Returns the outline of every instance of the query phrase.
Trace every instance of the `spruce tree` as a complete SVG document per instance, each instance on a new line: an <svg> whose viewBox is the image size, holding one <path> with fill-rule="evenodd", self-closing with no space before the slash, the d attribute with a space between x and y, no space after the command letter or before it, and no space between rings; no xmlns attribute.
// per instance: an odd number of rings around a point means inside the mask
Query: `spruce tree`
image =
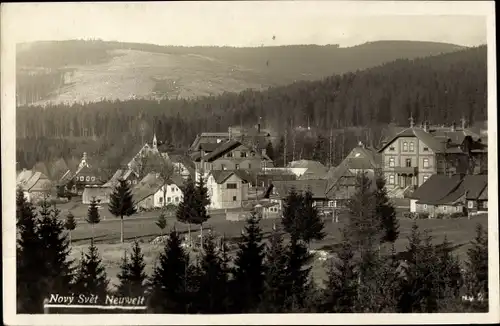
<svg viewBox="0 0 500 326"><path fill-rule="evenodd" d="M266 146L266 155L272 160L276 159L275 158L274 155L274 149L272 143L273 142L268 142L268 144Z"/></svg>
<svg viewBox="0 0 500 326"><path fill-rule="evenodd" d="M71 246L72 238L72 231L75 230L76 226L76 222L74 216L71 212L67 212L69 213L67 214L64 226L67 231L68 229L69 239L69 243Z"/></svg>
<svg viewBox="0 0 500 326"><path fill-rule="evenodd" d="M158 218L156 225L160 228L161 232L161 236L163 236L163 230L166 228L167 224L165 213L162 210L162 212Z"/></svg>
<svg viewBox="0 0 500 326"><path fill-rule="evenodd" d="M375 200L377 220L380 225L381 233L381 242L384 243L385 242L394 243L397 239L399 235L399 223L396 217L396 213L395 209L393 205L390 201L385 186L386 182L385 179L381 173L377 173L376 181Z"/></svg>
<svg viewBox="0 0 500 326"><path fill-rule="evenodd" d="M265 264L266 268L265 273L264 292L262 296L261 308L259 310L264 313L277 313L284 312L285 301L286 297L286 263L287 265L286 249L283 243L283 237L277 228L273 226L273 231L266 249Z"/></svg>
<svg viewBox="0 0 500 326"><path fill-rule="evenodd" d="M26 200L22 189L18 188L16 194L16 208L17 230L18 235L17 239L16 254L16 279L17 313L43 313L43 301L45 294L42 287L42 278L45 273L45 264L41 250L40 252L41 242L38 236L38 217L32 205Z"/></svg>
<svg viewBox="0 0 500 326"><path fill-rule="evenodd" d="M234 279L232 289L232 300L235 304L238 313L246 313L255 311L258 307L263 290L264 284L264 273L265 271L263 262L264 256L264 245L262 242L262 231L259 225L260 217L253 211L248 219L242 236L234 263L234 272L233 270Z"/></svg>
<svg viewBox="0 0 500 326"><path fill-rule="evenodd" d="M312 267L307 267L310 262L312 257L308 252L307 247L301 243L299 239L292 237L286 251L286 261L285 292L287 296L285 306L289 312L294 312L301 311L306 305L306 297L308 293L309 283L309 275Z"/></svg>
<svg viewBox="0 0 500 326"><path fill-rule="evenodd" d="M462 277L460 264L457 257L452 252L452 247L446 236L445 237L442 244L437 249L437 264L436 268L438 280L437 279L438 287L438 296L440 308L438 309L444 312L452 312L448 310L452 307L456 306L456 302L460 301L460 290L463 285L463 277Z"/></svg>
<svg viewBox="0 0 500 326"><path fill-rule="evenodd" d="M318 210L314 205L313 195L311 191L307 190L303 196L302 201L302 206L299 211L301 222L301 234L299 239L303 240L309 245L312 240L322 240L326 235L324 231L324 223L319 215Z"/></svg>
<svg viewBox="0 0 500 326"><path fill-rule="evenodd" d="M145 272L145 267L144 256L141 251L138 241L134 241L129 261L126 253L122 261L120 274L118 276L120 282L117 288L120 295L125 296L140 296L144 295L146 288L146 282L147 276Z"/></svg>
<svg viewBox="0 0 500 326"><path fill-rule="evenodd" d="M199 270L199 286L197 290L196 299L198 302L197 306L200 313L215 314L225 313L228 312L227 306L228 300L228 276L224 261L216 251L216 246L213 238L210 234L205 240L205 244L200 263Z"/></svg>
<svg viewBox="0 0 500 326"><path fill-rule="evenodd" d="M201 248L203 245L203 223L207 221L210 217L207 210L207 207L210 203L210 199L208 194L208 190L203 176L201 174L196 184L196 198L195 205L197 213L194 217L191 222L194 224L200 225L200 240Z"/></svg>
<svg viewBox="0 0 500 326"><path fill-rule="evenodd" d="M312 160L317 161L323 163L325 163L327 155L326 154L325 147L326 139L320 134L319 134L314 145L313 151Z"/></svg>
<svg viewBox="0 0 500 326"><path fill-rule="evenodd" d="M299 238L301 233L302 228L301 221L301 207L303 203L303 198L293 187L289 192L283 203L282 218L282 223L286 232L292 236Z"/></svg>
<svg viewBox="0 0 500 326"><path fill-rule="evenodd" d="M75 282L75 292L88 295L97 295L101 298L105 297L107 293L109 282L106 272L97 248L92 239L87 253L83 254L77 274Z"/></svg>
<svg viewBox="0 0 500 326"><path fill-rule="evenodd" d="M383 255L380 259L381 261L381 268L379 273L376 277L376 302L376 307L377 311L372 312L385 313L392 313L396 312L396 308L398 301L398 297L400 292L398 288L400 273L400 263L395 250L394 243L391 246L390 254L384 257Z"/></svg>
<svg viewBox="0 0 500 326"><path fill-rule="evenodd" d="M181 241L176 231L171 231L163 252L160 254L159 261L152 274L149 284L149 290L150 296L148 305L154 313L188 313L190 304L192 300L188 282L192 271L189 260L189 255L181 246Z"/></svg>
<svg viewBox="0 0 500 326"><path fill-rule="evenodd" d="M120 179L119 183L112 193L110 197L109 209L110 213L116 217L120 217L121 221L120 229L121 233L120 238L120 242L123 243L124 241L124 217L133 215L137 212L130 187L126 180Z"/></svg>
<svg viewBox="0 0 500 326"><path fill-rule="evenodd" d="M378 244L378 237L380 233L379 224L376 219L376 204L371 187L371 180L362 172L357 175L356 180L357 190L350 199L347 206L349 211L348 232L349 238L356 250L361 253L365 250L371 249L376 243Z"/></svg>
<svg viewBox="0 0 500 326"><path fill-rule="evenodd" d="M90 203L89 207L88 208L87 218L86 219L87 223L91 224L92 230L92 240L95 236L94 231L94 226L100 222L100 214L98 208L97 201L93 198Z"/></svg>
<svg viewBox="0 0 500 326"><path fill-rule="evenodd" d="M471 242L472 246L468 250L467 254L468 258L465 268L466 274L466 288L469 296L471 296L475 301L482 300L487 304L488 296L488 235L487 230L483 229L482 225L478 223L476 227L476 238Z"/></svg>
<svg viewBox="0 0 500 326"><path fill-rule="evenodd" d="M196 217L198 213L197 208L198 203L197 200L197 191L196 186L193 180L189 178L182 188L183 196L182 200L179 204L176 211L176 216L177 220L183 223L187 223L188 227L189 245L191 245L191 223Z"/></svg>
<svg viewBox="0 0 500 326"><path fill-rule="evenodd" d="M69 293L70 287L74 276L73 274L74 270L72 266L73 262L70 258L70 249L66 234L64 232L64 227L59 218L60 211L54 206L51 210L47 201L43 199L42 206L40 223L37 232L41 242L38 250L42 252L45 268L44 267L43 281L47 296L51 293L58 293L62 295Z"/></svg>
<svg viewBox="0 0 500 326"><path fill-rule="evenodd" d="M348 240L347 230L343 230L342 235L342 240L340 249L336 257L332 257L327 274L328 275L322 308L322 312L346 313L350 313L354 312L355 304L357 299L358 287L358 274L356 270L356 265L354 261L354 254L351 242Z"/></svg>

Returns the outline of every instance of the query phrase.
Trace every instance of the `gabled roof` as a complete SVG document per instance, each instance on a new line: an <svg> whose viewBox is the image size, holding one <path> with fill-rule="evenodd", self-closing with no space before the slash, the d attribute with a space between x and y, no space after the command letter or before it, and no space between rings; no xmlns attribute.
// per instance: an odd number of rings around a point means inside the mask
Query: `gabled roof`
<svg viewBox="0 0 500 326"><path fill-rule="evenodd" d="M192 159L188 156L179 154L173 154L175 155L170 155L170 158L171 162L176 163L182 163L190 173L190 174L194 175L195 165L195 164Z"/></svg>
<svg viewBox="0 0 500 326"><path fill-rule="evenodd" d="M224 143L220 144L219 145L214 151L206 155L203 159L208 162L210 162L214 160L228 152L242 145L242 143L236 140L231 140Z"/></svg>
<svg viewBox="0 0 500 326"><path fill-rule="evenodd" d="M40 172L33 172L29 178L25 179L21 182L19 184L24 191L42 191L47 190L48 187L50 187L51 183L48 177L44 174Z"/></svg>
<svg viewBox="0 0 500 326"><path fill-rule="evenodd" d="M299 192L304 192L310 190L314 198L319 198L321 199L326 198L326 192L327 180L296 180L294 181L275 181L273 184L276 194L281 198L285 198L291 192L292 188Z"/></svg>
<svg viewBox="0 0 500 326"><path fill-rule="evenodd" d="M488 200L488 186L486 186L483 190L478 198L478 200Z"/></svg>
<svg viewBox="0 0 500 326"><path fill-rule="evenodd" d="M209 173L213 176L216 183L220 184L224 183L227 179L233 175L235 175L243 181L247 183L253 183L255 180L255 176L248 172L243 170L213 170Z"/></svg>
<svg viewBox="0 0 500 326"><path fill-rule="evenodd" d="M16 182L16 184L20 184L25 182L30 178L31 178L34 173L32 170L28 170L24 169L17 175Z"/></svg>
<svg viewBox="0 0 500 326"><path fill-rule="evenodd" d="M329 192L338 182L342 177L355 177L355 174L351 172L347 165L345 164L340 164L340 165L336 167L332 167L329 171L326 178L327 184L326 188L326 192Z"/></svg>
<svg viewBox="0 0 500 326"><path fill-rule="evenodd" d="M160 190L164 183L157 177L156 173L148 173L132 190L132 194L135 202L137 203L150 196L153 195Z"/></svg>
<svg viewBox="0 0 500 326"><path fill-rule="evenodd" d="M125 180L131 176L132 175L138 176L137 175L133 170L129 169L118 169L113 175L110 180L106 182L103 186L106 187L115 187L118 183L120 179L124 179Z"/></svg>
<svg viewBox="0 0 500 326"><path fill-rule="evenodd" d="M467 175L463 180L462 184L463 184L464 189L467 193L466 198L471 199L477 200L481 195L484 189L487 188L488 182L488 175Z"/></svg>
<svg viewBox="0 0 500 326"><path fill-rule="evenodd" d="M461 181L461 177L459 175L455 175L451 177L444 175L440 175L434 174L428 179L419 187L413 192L410 198L425 202L435 201L445 197L455 189L456 189Z"/></svg>

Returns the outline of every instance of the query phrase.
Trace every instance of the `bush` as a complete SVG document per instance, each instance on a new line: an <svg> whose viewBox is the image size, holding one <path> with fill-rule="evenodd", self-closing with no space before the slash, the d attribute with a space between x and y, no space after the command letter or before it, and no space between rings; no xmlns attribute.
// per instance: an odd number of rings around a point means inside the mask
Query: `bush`
<svg viewBox="0 0 500 326"><path fill-rule="evenodd" d="M445 219L447 215L443 213L439 213L436 215L436 219Z"/></svg>
<svg viewBox="0 0 500 326"><path fill-rule="evenodd" d="M422 213L418 213L417 218L420 219L428 219L430 214L427 212L420 212Z"/></svg>
<svg viewBox="0 0 500 326"><path fill-rule="evenodd" d="M413 217L413 213L411 212L403 212L403 218L410 219L414 218Z"/></svg>
<svg viewBox="0 0 500 326"><path fill-rule="evenodd" d="M465 217L465 215L461 212L455 212L457 213L453 213L449 215L449 218L453 219L458 218Z"/></svg>

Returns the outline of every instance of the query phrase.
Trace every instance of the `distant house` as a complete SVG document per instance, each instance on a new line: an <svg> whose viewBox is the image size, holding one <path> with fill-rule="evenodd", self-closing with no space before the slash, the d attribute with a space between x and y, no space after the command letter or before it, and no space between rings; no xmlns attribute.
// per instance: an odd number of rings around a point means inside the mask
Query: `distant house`
<svg viewBox="0 0 500 326"><path fill-rule="evenodd" d="M42 199L44 195L49 195L51 191L53 185L51 181L46 175L40 172L36 172L29 170L24 169L16 178L17 187L21 188L27 201L32 202Z"/></svg>
<svg viewBox="0 0 500 326"><path fill-rule="evenodd" d="M315 206L321 210L327 209L332 206L330 206L330 200L326 194L327 180L297 180L293 181L277 181L273 183L272 188L269 194L269 199L279 203L279 210L281 211L283 208L283 202L293 189L298 193L304 193L309 190L312 194Z"/></svg>
<svg viewBox="0 0 500 326"><path fill-rule="evenodd" d="M487 175L455 175L451 176L441 175L433 175L420 187L413 193L410 199L410 211L416 213L428 213L430 217L435 217L439 214L451 214L456 213L473 214L479 211L487 211L487 197L484 193L487 189Z"/></svg>
<svg viewBox="0 0 500 326"><path fill-rule="evenodd" d="M111 179L102 185L86 185L82 194L82 204L90 204L91 200L94 198L102 203L109 203L110 196L114 189L119 183L120 179L126 180L132 187L136 185L138 181L138 176L135 172L130 169L118 169L114 174Z"/></svg>
<svg viewBox="0 0 500 326"><path fill-rule="evenodd" d="M148 157L148 155L157 155L167 160L169 159L168 153L164 152L160 152L159 147L158 141L155 134L153 134L152 142L134 146L129 153L122 161L122 166L126 169L131 169L135 171L140 170L140 166L147 162L142 162L142 158Z"/></svg>
<svg viewBox="0 0 500 326"><path fill-rule="evenodd" d="M327 174L328 170L322 163L316 161L310 160L300 160L294 161L288 163L287 167L294 169L302 168L306 170L299 176L298 180L317 179L321 179Z"/></svg>
<svg viewBox="0 0 500 326"><path fill-rule="evenodd" d="M373 172L379 169L381 165L381 156L375 148L370 147L366 146L361 142L359 142L359 145L351 150L351 151L339 165L346 165L350 171L355 173L363 171L371 171Z"/></svg>
<svg viewBox="0 0 500 326"><path fill-rule="evenodd" d="M183 155L170 155L170 161L172 164L174 168L174 173L179 174L182 178L186 180L190 177L194 180L195 178L195 171L196 167L194 162L189 156Z"/></svg>
<svg viewBox="0 0 500 326"><path fill-rule="evenodd" d="M235 170L231 171L223 170L213 170L208 173L207 184L210 200L210 208L219 209L233 208L242 207L242 203L248 199L249 186L250 180L247 179L247 174L245 174L240 171Z"/></svg>
<svg viewBox="0 0 500 326"><path fill-rule="evenodd" d="M83 153L83 156L77 170L73 176L74 185L72 191L77 193L79 195L83 195L85 187L90 186L100 186L104 184L104 179L103 181L100 175L100 172L97 167L91 165L88 160L87 153Z"/></svg>
<svg viewBox="0 0 500 326"><path fill-rule="evenodd" d="M266 154L264 149L259 153L256 149L244 144L237 140L231 140L219 145L219 147L209 154L205 155L202 152L202 156L198 163L196 161L197 170L211 171L212 170L260 170L266 167L273 167L273 162Z"/></svg>
<svg viewBox="0 0 500 326"><path fill-rule="evenodd" d="M279 207L279 202L275 200L267 199L261 199L257 200L250 200L242 204L244 209L247 211L253 210L260 215L263 219L270 218L277 218L281 216L281 213Z"/></svg>
<svg viewBox="0 0 500 326"><path fill-rule="evenodd" d="M148 173L132 190L133 199L138 209L148 209L164 207L170 204L177 205L182 201L183 197L182 188L184 181L180 176L176 175L172 176L165 184L161 179L157 173Z"/></svg>
<svg viewBox="0 0 500 326"><path fill-rule="evenodd" d="M334 208L345 207L348 201L351 197L356 191L356 178L357 174L346 164L340 164L339 166L331 168L325 178L326 182L327 182L325 192L328 198L330 199L328 205L329 207Z"/></svg>

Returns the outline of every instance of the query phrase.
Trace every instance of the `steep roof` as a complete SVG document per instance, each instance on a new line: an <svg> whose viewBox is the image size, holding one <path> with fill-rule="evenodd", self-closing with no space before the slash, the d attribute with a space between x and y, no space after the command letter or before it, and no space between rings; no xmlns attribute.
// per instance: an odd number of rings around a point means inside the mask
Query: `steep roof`
<svg viewBox="0 0 500 326"><path fill-rule="evenodd" d="M413 192L410 198L425 202L435 201L445 197L456 188L459 184L461 180L460 176L456 175L449 177L445 175L440 175L434 174L428 179L419 187Z"/></svg>
<svg viewBox="0 0 500 326"><path fill-rule="evenodd" d="M221 144L217 144L220 145L212 152L208 154L204 157L204 160L208 162L212 161L224 154L235 148L239 147L242 143L236 140L231 140Z"/></svg>
<svg viewBox="0 0 500 326"><path fill-rule="evenodd" d="M32 176L34 172L32 170L28 170L24 169L17 175L16 182L16 184L20 184L27 181Z"/></svg>
<svg viewBox="0 0 500 326"><path fill-rule="evenodd" d="M296 180L294 181L275 181L273 184L277 195L282 198L285 198L293 188L298 192L304 192L310 190L313 195L313 198L326 198L326 192L327 180Z"/></svg>
<svg viewBox="0 0 500 326"><path fill-rule="evenodd" d="M465 191L467 191L466 199L473 199L477 200L481 195L484 189L487 188L488 180L488 175L468 175L464 178L462 183Z"/></svg>
<svg viewBox="0 0 500 326"><path fill-rule="evenodd" d="M255 180L255 176L254 176L248 172L243 170L213 170L209 173L214 177L215 182L219 184L224 183L227 179L233 175L235 175L243 181L249 183L253 183Z"/></svg>
<svg viewBox="0 0 500 326"><path fill-rule="evenodd" d="M187 169L191 176L195 176L195 168L196 170L195 164L192 159L188 156L186 155L176 154L174 155L170 155L170 158L171 162L176 163L181 163Z"/></svg>
<svg viewBox="0 0 500 326"><path fill-rule="evenodd" d="M132 190L132 194L135 202L139 202L148 197L158 192L163 185L163 182L156 175L156 173L150 173L144 177Z"/></svg>
<svg viewBox="0 0 500 326"><path fill-rule="evenodd" d="M327 184L326 188L326 192L329 192L338 182L342 177L355 177L354 173L351 172L349 168L346 164L340 164L339 166L331 168L328 173L326 178Z"/></svg>
<svg viewBox="0 0 500 326"><path fill-rule="evenodd" d="M51 183L48 177L44 174L40 172L34 172L31 176L19 184L22 188L23 190L28 191L44 191L48 189L51 185Z"/></svg>
<svg viewBox="0 0 500 326"><path fill-rule="evenodd" d="M437 205L446 204L452 204L464 196L468 199L476 200L480 197L482 192L487 186L487 175L468 175L462 178L460 175L455 175L450 178L445 176L439 176L444 178L436 178L432 190L429 186L426 192L433 191L437 194L432 197L426 194L425 197L421 194L418 203ZM450 180L445 182L445 178ZM433 175L428 181L433 177ZM425 189L421 191L422 193Z"/></svg>
<svg viewBox="0 0 500 326"><path fill-rule="evenodd" d="M478 198L478 200L488 200L488 186L486 186L483 190Z"/></svg>
<svg viewBox="0 0 500 326"><path fill-rule="evenodd" d="M421 128L415 127L411 127L401 131L397 134L383 146L379 150L380 153L391 144L398 138L403 137L416 137L435 152L438 153L444 152L446 139L440 140L433 136L429 133L425 131Z"/></svg>

